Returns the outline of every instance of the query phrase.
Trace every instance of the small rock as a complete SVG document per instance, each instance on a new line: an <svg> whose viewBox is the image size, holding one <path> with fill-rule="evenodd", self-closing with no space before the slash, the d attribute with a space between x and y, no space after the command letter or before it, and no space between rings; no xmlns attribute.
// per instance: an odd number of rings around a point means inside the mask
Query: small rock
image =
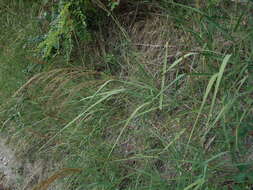
<svg viewBox="0 0 253 190"><path fill-rule="evenodd" d="M0 190L4 190L4 188L3 184L0 184Z"/></svg>

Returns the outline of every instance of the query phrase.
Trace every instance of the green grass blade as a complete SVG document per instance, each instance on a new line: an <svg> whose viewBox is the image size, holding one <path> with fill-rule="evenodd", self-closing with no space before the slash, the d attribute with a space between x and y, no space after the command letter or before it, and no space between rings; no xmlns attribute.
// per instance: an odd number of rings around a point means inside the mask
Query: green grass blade
<svg viewBox="0 0 253 190"><path fill-rule="evenodd" d="M110 153L108 154L108 158L110 157L113 151L118 143L118 142L124 131L129 124L131 120L135 117L139 110L140 110L151 103L152 102L148 102L146 103L145 103L138 107L130 116L121 130L120 133L117 138L111 149Z"/></svg>
<svg viewBox="0 0 253 190"><path fill-rule="evenodd" d="M201 188L201 187L205 182L206 181L202 178L201 178L197 180L193 183L189 185L185 188L183 189L185 190L189 190L194 188L194 190L197 190Z"/></svg>
<svg viewBox="0 0 253 190"><path fill-rule="evenodd" d="M216 99L220 84L221 80L225 70L225 68L231 56L232 55L226 55L221 65L219 72L217 76L217 78L215 86L214 94L212 98L211 108L210 109L207 122L206 123L206 128L209 124L210 120L211 120L214 107L214 106Z"/></svg>
<svg viewBox="0 0 253 190"><path fill-rule="evenodd" d="M90 106L83 112L81 113L66 125L52 137L39 149L39 151L41 150L54 139L61 133L68 128L73 124L79 119L82 117L86 116L84 115L86 114L93 108L97 105L101 103L110 97L117 94L121 93L125 91L125 89L115 89L117 90L112 90L110 94L108 94Z"/></svg>
<svg viewBox="0 0 253 190"><path fill-rule="evenodd" d="M205 104L207 100L207 98L216 80L218 76L218 74L214 74L209 81L209 82L206 89L201 105L200 109L199 109L197 117L192 128L189 138L187 145L188 146L191 140L195 129L198 122L199 118L201 114Z"/></svg>
<svg viewBox="0 0 253 190"><path fill-rule="evenodd" d="M165 81L166 75L165 76L166 72L167 61L168 53L168 41L165 46L166 47L165 50L165 56L163 65L162 76L161 90L160 99L159 105L159 109L162 110L163 98L163 93L162 93L164 90Z"/></svg>

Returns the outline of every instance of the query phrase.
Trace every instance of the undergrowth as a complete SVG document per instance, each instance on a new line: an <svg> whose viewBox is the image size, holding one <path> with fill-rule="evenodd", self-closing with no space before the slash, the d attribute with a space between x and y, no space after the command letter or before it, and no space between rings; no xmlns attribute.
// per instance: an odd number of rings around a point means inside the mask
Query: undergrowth
<svg viewBox="0 0 253 190"><path fill-rule="evenodd" d="M253 28L252 3L237 3L229 1L209 1L202 5L195 2L157 1L129 1L122 7L101 1L81 7L85 1L60 1L58 5L53 1L38 2L14 1L2 1L0 5L1 22L0 53L0 82L1 108L0 112L1 132L8 136L10 144L15 147L19 156L32 162L41 159L61 163L62 168L52 168L46 179L34 182L32 189L46 189L56 180L64 184L65 189L153 189L176 189L180 190L199 189L218 190L223 189L244 190L252 188L253 180L252 161L253 151L252 126L253 82L252 70Z"/></svg>

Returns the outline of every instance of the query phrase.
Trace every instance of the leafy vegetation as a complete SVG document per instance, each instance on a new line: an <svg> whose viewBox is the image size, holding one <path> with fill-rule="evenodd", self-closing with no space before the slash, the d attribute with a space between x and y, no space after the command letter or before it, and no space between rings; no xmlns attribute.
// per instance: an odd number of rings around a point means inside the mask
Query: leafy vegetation
<svg viewBox="0 0 253 190"><path fill-rule="evenodd" d="M55 180L64 185L65 189L134 189L160 189L196 190L201 189L212 190L217 189L250 190L253 186L253 141L252 137L253 93L253 61L253 6L251 2L241 3L229 1L174 1L170 0L150 1L105 1L93 0L31 1L0 0L1 23L0 38L0 109L1 133L5 134L21 158L29 159L31 163L41 159L58 163L58 165L48 165L49 170L46 178L41 181L33 181L30 189L47 189ZM27 184L24 179L19 185Z"/></svg>

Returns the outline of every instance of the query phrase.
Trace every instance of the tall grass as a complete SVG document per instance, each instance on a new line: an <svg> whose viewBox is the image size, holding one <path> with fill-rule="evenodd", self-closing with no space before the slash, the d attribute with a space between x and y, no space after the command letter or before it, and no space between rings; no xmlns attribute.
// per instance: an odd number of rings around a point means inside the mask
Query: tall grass
<svg viewBox="0 0 253 190"><path fill-rule="evenodd" d="M252 189L252 92L252 45L253 41L252 4L244 5L222 2L197 9L188 5L167 1L155 6L149 16L143 16L141 10L136 12L136 23L129 22L123 14L114 15L118 22L111 21L106 28L102 28L100 32L93 34L99 39L92 44L76 48L78 52L86 51L91 54L81 58L73 54L73 64L66 65L60 62L64 57L59 56L50 63L41 65L26 58L33 56L34 48L27 42L42 34L35 19L40 3L30 9L25 3L12 2L5 4L1 1L3 15L0 20L2 26L0 43L4 45L0 52L1 132L7 135L20 156L33 162L38 159L53 160L63 168L53 168L44 180L34 182L34 189L48 188L56 180L64 184L65 189L162 189L176 189L180 190L199 189ZM150 22L152 14L157 16L156 26ZM84 66L79 60L89 62ZM125 32L129 33L126 41ZM125 27L123 35L121 27Z"/></svg>

